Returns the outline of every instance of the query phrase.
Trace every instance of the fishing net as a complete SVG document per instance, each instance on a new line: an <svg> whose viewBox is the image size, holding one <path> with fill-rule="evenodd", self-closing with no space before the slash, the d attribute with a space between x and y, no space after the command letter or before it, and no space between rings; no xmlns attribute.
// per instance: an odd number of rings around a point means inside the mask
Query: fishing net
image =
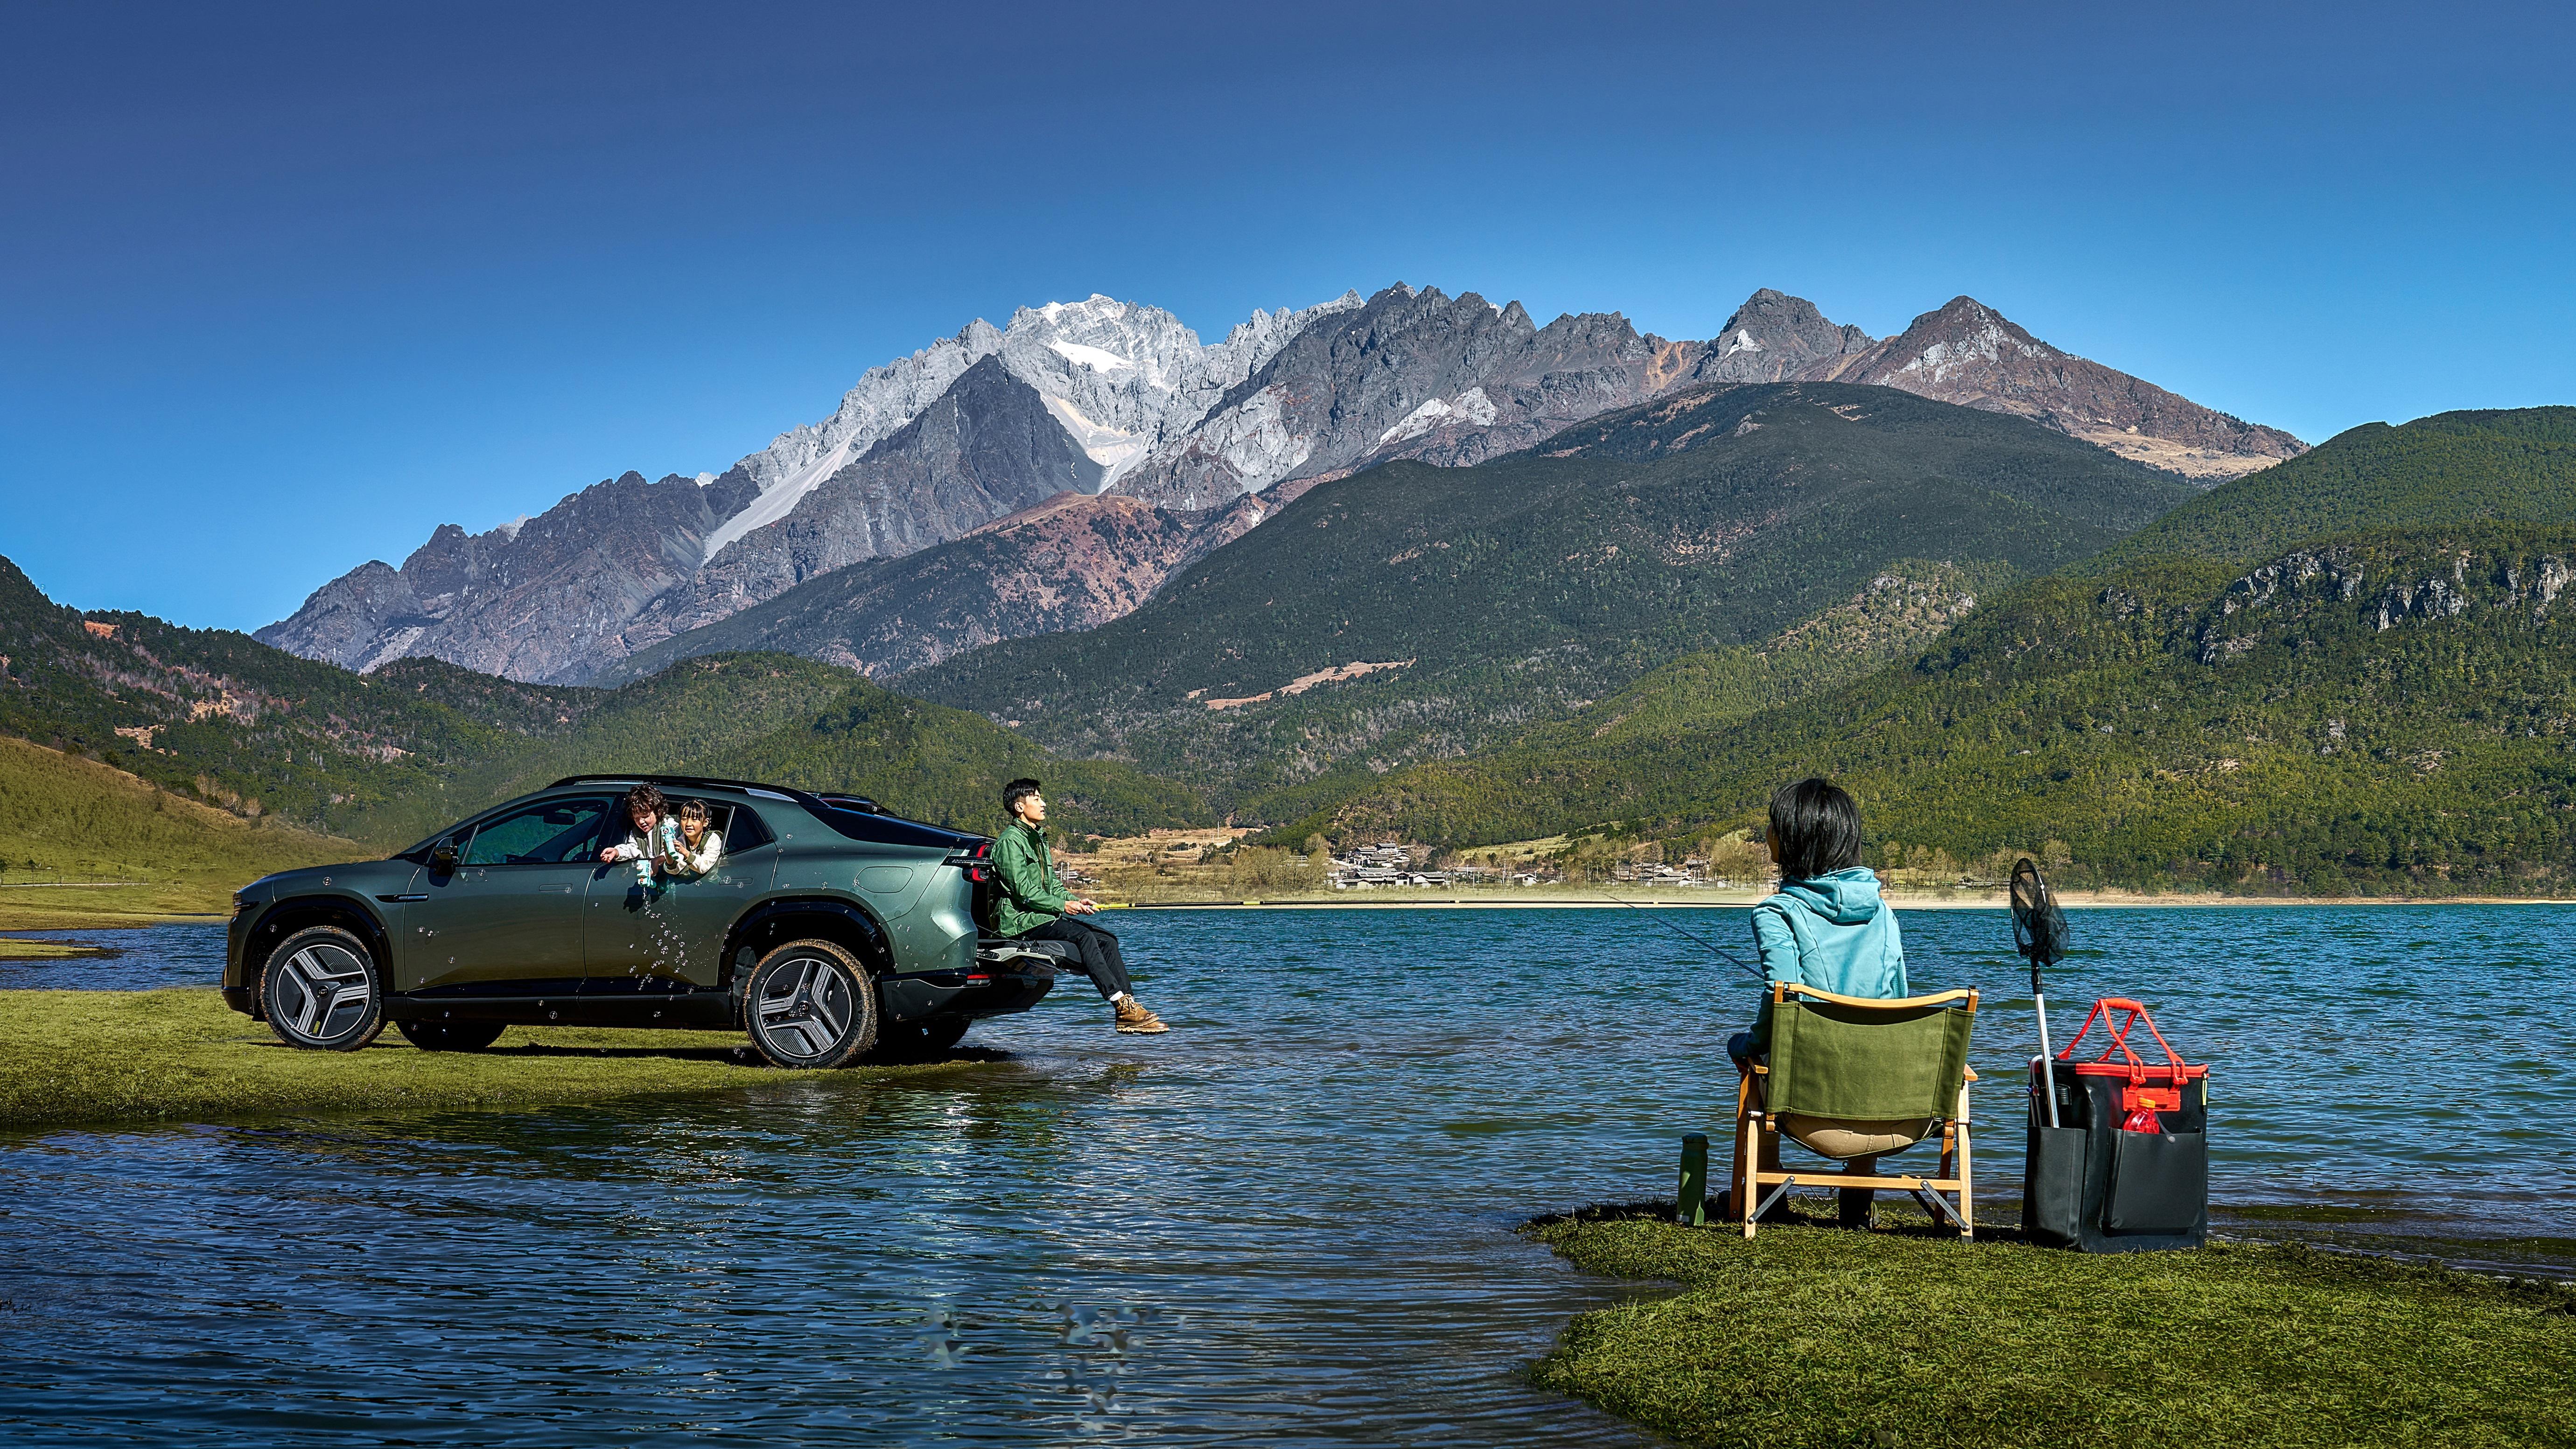
<svg viewBox="0 0 2576 1449"><path fill-rule="evenodd" d="M2030 959L2035 968L2054 963L2065 955L2068 943L2068 924L2043 876L2033 862L2026 858L2017 861L2011 877L2010 900L2017 952Z"/></svg>

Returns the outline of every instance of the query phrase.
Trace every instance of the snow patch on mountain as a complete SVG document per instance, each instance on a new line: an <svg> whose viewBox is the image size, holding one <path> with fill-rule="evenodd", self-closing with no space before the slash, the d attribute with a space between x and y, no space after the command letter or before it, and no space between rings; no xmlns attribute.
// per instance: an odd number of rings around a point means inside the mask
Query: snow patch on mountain
<svg viewBox="0 0 2576 1449"><path fill-rule="evenodd" d="M1379 436L1380 445L1413 439L1446 425L1457 423L1480 427L1491 426L1499 411L1480 385L1460 393L1454 402L1435 398L1427 401Z"/></svg>
<svg viewBox="0 0 2576 1449"><path fill-rule="evenodd" d="M1069 400L1041 394L1041 399L1049 412L1091 459L1102 466L1105 477L1116 477L1145 453L1151 441L1122 430L1102 425L1085 416Z"/></svg>
<svg viewBox="0 0 2576 1449"><path fill-rule="evenodd" d="M727 520L707 537L703 557L711 561L727 546L756 529L786 517L811 492L850 461L860 439L855 434L835 445L831 450L761 492L750 504Z"/></svg>
<svg viewBox="0 0 2576 1449"><path fill-rule="evenodd" d="M1097 347L1057 340L1047 342L1048 347L1071 362L1087 366L1097 371L1114 371L1134 366L1130 360Z"/></svg>

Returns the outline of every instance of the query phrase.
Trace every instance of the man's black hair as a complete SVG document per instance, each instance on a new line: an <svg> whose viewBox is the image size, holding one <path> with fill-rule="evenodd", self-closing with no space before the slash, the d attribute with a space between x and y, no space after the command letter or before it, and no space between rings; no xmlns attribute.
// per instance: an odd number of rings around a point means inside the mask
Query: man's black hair
<svg viewBox="0 0 2576 1449"><path fill-rule="evenodd" d="M1779 867L1784 879L1804 879L1822 876L1861 864L1862 832L1857 804L1849 793L1821 777L1810 777L1779 789L1769 805L1769 835L1779 843Z"/></svg>
<svg viewBox="0 0 2576 1449"><path fill-rule="evenodd" d="M1015 814L1018 802L1024 797L1041 793L1041 784L1036 778L1022 777L1011 781L1004 787L1003 802L1006 814Z"/></svg>

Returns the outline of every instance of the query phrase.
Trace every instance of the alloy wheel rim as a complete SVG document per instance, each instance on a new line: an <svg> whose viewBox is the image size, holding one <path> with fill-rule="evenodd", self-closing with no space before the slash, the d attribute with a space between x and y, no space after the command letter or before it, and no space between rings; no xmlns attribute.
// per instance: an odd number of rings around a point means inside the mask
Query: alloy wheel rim
<svg viewBox="0 0 2576 1449"><path fill-rule="evenodd" d="M315 1041L330 1041L354 1031L366 1017L374 995L365 962L344 947L324 942L301 948L274 967L280 978L270 1006L274 1015L299 1036Z"/></svg>
<svg viewBox="0 0 2576 1449"><path fill-rule="evenodd" d="M847 1034L854 1007L846 974L824 959L799 958L771 977L756 1008L756 1016L764 1041L795 1060L826 1058Z"/></svg>

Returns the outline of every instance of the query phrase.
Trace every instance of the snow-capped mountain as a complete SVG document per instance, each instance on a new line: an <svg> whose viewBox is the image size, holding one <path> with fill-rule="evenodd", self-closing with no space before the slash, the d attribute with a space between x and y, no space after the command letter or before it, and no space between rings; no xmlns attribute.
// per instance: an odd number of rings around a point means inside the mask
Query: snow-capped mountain
<svg viewBox="0 0 2576 1449"><path fill-rule="evenodd" d="M1883 342L1828 320L1804 299L1757 291L1710 341L1672 341L1639 332L1618 314L1565 315L1540 328L1520 305L1397 284L1363 300L1355 291L1312 307L1258 312L1210 345L1168 311L1103 296L1018 309L1001 329L978 318L952 337L865 373L825 419L787 431L722 474L647 482L631 472L483 535L445 525L398 570L374 561L318 589L293 616L258 632L264 642L361 670L420 654L527 681L584 682L626 657L856 563L907 556L1071 492L1050 528L1078 527L1090 496L1123 496L1176 515L1170 525L1137 532L1122 513L1115 528L1160 541L1120 572L1115 598L1125 599L1221 538L1249 526L1311 484L1397 457L1459 467L1531 446L1568 426L1688 384L1832 380L1881 385L2032 420L2153 465L2211 482L2293 455L2303 445L2042 343L1966 297Z"/></svg>

